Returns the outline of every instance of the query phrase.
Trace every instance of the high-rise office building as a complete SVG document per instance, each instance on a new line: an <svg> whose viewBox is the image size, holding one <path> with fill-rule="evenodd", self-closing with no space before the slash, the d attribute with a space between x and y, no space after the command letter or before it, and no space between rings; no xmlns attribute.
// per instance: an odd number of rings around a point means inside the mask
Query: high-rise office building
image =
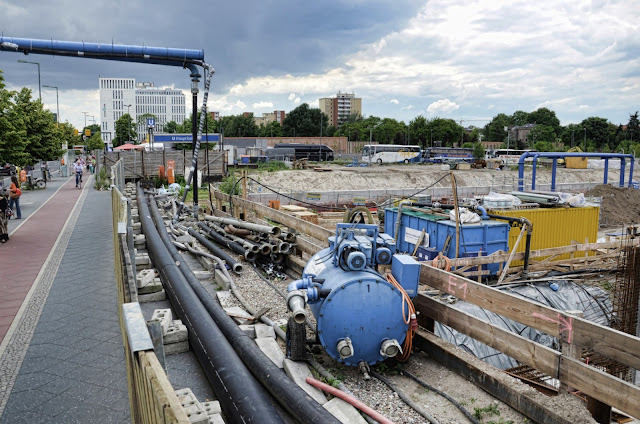
<svg viewBox="0 0 640 424"><path fill-rule="evenodd" d="M319 106L321 111L329 117L329 124L337 128L343 122L351 115L362 115L362 98L356 98L354 93L343 93L339 91L335 97L331 98L323 98L319 99Z"/></svg>
<svg viewBox="0 0 640 424"><path fill-rule="evenodd" d="M165 124L170 121L174 121L178 124L183 124L185 117L185 97L181 90L165 88L156 88L152 82L137 82L132 78L99 78L101 135L103 140L108 146L112 146L112 141L115 136L115 123L127 112L136 123L144 114L155 118L155 124L154 133L163 133ZM147 132L147 123L145 119L137 124L138 141L145 139Z"/></svg>

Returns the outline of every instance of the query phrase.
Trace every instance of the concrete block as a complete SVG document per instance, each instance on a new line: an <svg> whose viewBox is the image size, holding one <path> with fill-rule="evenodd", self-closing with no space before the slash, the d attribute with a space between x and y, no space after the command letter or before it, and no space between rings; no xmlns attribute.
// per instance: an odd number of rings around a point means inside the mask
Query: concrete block
<svg viewBox="0 0 640 424"><path fill-rule="evenodd" d="M138 302L141 303L157 302L166 300L166 293L163 289L161 290L153 293L143 294L138 293Z"/></svg>
<svg viewBox="0 0 640 424"><path fill-rule="evenodd" d="M233 298L233 294L229 291L228 291L220 290L222 291L217 291L216 294L218 301L223 308L228 307L230 302L229 299Z"/></svg>
<svg viewBox="0 0 640 424"><path fill-rule="evenodd" d="M134 235L134 245L137 246L141 246L146 244L146 238L144 234Z"/></svg>
<svg viewBox="0 0 640 424"><path fill-rule="evenodd" d="M207 414L207 415L211 416L217 414L221 414L221 407L219 401L210 401L208 402L204 402L203 401L202 406Z"/></svg>
<svg viewBox="0 0 640 424"><path fill-rule="evenodd" d="M342 423L347 424L367 424L367 422L360 414L356 408L341 399L336 397L324 404L323 407L327 410L337 419Z"/></svg>
<svg viewBox="0 0 640 424"><path fill-rule="evenodd" d="M271 338L276 339L275 329L271 326L263 324L256 324L255 327L255 338L259 339L260 338Z"/></svg>
<svg viewBox="0 0 640 424"><path fill-rule="evenodd" d="M175 392L191 423L204 424L208 424L208 417L205 410L202 405L197 399L189 387L184 389L176 390Z"/></svg>
<svg viewBox="0 0 640 424"><path fill-rule="evenodd" d="M243 324L246 320L251 320L254 318L250 314L243 309L236 306L224 308L225 312L235 320L239 324Z"/></svg>
<svg viewBox="0 0 640 424"><path fill-rule="evenodd" d="M163 333L164 338L163 340L164 344L170 344L179 342L188 341L188 331L186 326L181 323L181 321L176 321L181 324L172 324L164 334Z"/></svg>
<svg viewBox="0 0 640 424"><path fill-rule="evenodd" d="M225 423L221 415L219 414L215 414L210 416L209 417L209 424L225 424Z"/></svg>
<svg viewBox="0 0 640 424"><path fill-rule="evenodd" d="M285 360L285 356L282 350L275 339L269 338L259 338L255 340L257 345L268 358L276 365L280 368L283 368L283 361Z"/></svg>
<svg viewBox="0 0 640 424"><path fill-rule="evenodd" d="M152 269L144 269L146 270L142 270L137 273L136 278L137 287L140 288L150 283L155 277L155 271Z"/></svg>
<svg viewBox="0 0 640 424"><path fill-rule="evenodd" d="M135 259L135 264L138 265L144 265L149 264L149 255L146 253L142 253L140 254L136 254Z"/></svg>
<svg viewBox="0 0 640 424"><path fill-rule="evenodd" d="M141 234L141 223L139 222L135 222L132 227L133 229L134 234Z"/></svg>
<svg viewBox="0 0 640 424"><path fill-rule="evenodd" d="M283 364L285 373L300 387L309 395L320 404L323 405L328 401L321 390L306 383L306 377L311 376L311 374L306 364L302 362L296 362L285 358Z"/></svg>
<svg viewBox="0 0 640 424"><path fill-rule="evenodd" d="M175 343L168 344L164 344L165 355L167 355L188 352L189 350L189 345L188 341L184 341Z"/></svg>
<svg viewBox="0 0 640 424"><path fill-rule="evenodd" d="M156 320L160 322L162 329L163 336L166 334L173 320L172 317L172 313L171 309L155 309L152 315L151 320Z"/></svg>
<svg viewBox="0 0 640 424"><path fill-rule="evenodd" d="M249 337L253 339L257 338L256 337L255 325L240 325L239 328Z"/></svg>
<svg viewBox="0 0 640 424"><path fill-rule="evenodd" d="M138 294L145 294L154 293L163 290L163 287L160 278L154 278L152 281L143 286L139 288L138 289Z"/></svg>
<svg viewBox="0 0 640 424"><path fill-rule="evenodd" d="M226 276L223 274L221 270L217 269L215 269L214 276L215 282L224 290L229 290L230 288L230 283Z"/></svg>
<svg viewBox="0 0 640 424"><path fill-rule="evenodd" d="M213 260L209 258L199 255L197 255L197 259L200 263L207 271L211 271L215 268L215 264Z"/></svg>
<svg viewBox="0 0 640 424"><path fill-rule="evenodd" d="M195 277L199 280L206 280L211 278L214 276L212 272L208 271L196 270L194 271L192 271Z"/></svg>

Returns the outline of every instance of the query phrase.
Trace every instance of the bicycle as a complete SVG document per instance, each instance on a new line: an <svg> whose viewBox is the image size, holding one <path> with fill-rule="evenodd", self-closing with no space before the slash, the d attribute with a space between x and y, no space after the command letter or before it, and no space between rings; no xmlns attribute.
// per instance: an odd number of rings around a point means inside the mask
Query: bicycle
<svg viewBox="0 0 640 424"><path fill-rule="evenodd" d="M76 188L82 189L82 173L80 172L76 172Z"/></svg>

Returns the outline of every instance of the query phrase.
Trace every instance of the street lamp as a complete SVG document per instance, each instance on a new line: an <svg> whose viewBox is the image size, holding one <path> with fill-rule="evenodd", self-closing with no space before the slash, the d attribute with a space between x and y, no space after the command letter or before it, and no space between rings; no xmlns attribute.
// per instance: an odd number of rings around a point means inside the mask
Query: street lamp
<svg viewBox="0 0 640 424"><path fill-rule="evenodd" d="M43 87L50 88L54 88L56 91L56 102L57 110L56 121L57 125L60 121L59 109L59 105L58 88L57 86L43 85Z"/></svg>
<svg viewBox="0 0 640 424"><path fill-rule="evenodd" d="M130 133L130 129L132 121L130 121L130 123L128 125L128 141L131 141ZM129 113L129 109L132 105L130 103L129 105L125 105L123 106L127 107L127 113L131 120L131 117Z"/></svg>
<svg viewBox="0 0 640 424"><path fill-rule="evenodd" d="M86 126L86 120L88 113L89 112L83 112L85 111L81 112L84 114L84 126L83 131L85 127L86 129L87 124Z"/></svg>
<svg viewBox="0 0 640 424"><path fill-rule="evenodd" d="M19 63L24 63L33 64L37 65L38 69L38 74L39 92L39 98L41 101L41 87L40 68L40 63L36 62L32 62L23 60L18 60Z"/></svg>
<svg viewBox="0 0 640 424"><path fill-rule="evenodd" d="M587 152L587 144L586 133L587 129L585 127L584 130L584 152Z"/></svg>

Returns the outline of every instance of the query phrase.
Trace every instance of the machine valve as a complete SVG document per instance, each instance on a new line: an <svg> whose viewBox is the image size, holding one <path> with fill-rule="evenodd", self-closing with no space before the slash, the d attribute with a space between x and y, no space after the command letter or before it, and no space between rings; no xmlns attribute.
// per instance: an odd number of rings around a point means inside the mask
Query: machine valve
<svg viewBox="0 0 640 424"><path fill-rule="evenodd" d="M402 353L402 349L397 340L393 339L387 339L382 342L381 346L380 355L388 357L395 357L398 353Z"/></svg>
<svg viewBox="0 0 640 424"><path fill-rule="evenodd" d="M349 357L353 356L354 352L353 346L350 338L346 337L347 338L341 339L339 340L336 348L341 358L341 359L345 359Z"/></svg>

